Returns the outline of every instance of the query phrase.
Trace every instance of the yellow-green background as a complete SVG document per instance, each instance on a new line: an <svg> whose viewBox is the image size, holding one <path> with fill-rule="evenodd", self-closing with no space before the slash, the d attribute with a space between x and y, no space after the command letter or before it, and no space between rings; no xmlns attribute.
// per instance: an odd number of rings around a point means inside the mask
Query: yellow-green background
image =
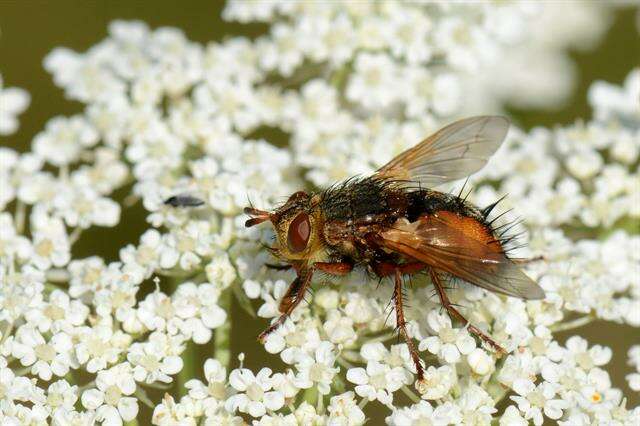
<svg viewBox="0 0 640 426"><path fill-rule="evenodd" d="M5 87L17 86L28 90L32 98L30 107L20 118L20 129L17 134L7 137L0 137L0 145L23 151L28 150L33 136L42 129L49 118L56 115L69 115L83 111L83 104L65 100L62 91L54 85L49 75L42 67L43 58L54 47L63 46L82 52L105 38L108 23L116 19L141 19L152 27L169 26L181 28L190 40L204 43L237 34L254 37L264 32L267 27L261 24L243 25L225 22L220 19L223 2L209 1L142 1L0 0L0 72L3 76ZM620 84L631 68L640 64L640 39L634 24L634 10L627 8L618 9L608 34L592 52L571 52L579 70L577 89L566 105L554 111L512 111L514 117L524 129L537 125L551 126L570 123L579 118L590 119L590 109L586 102L586 91L593 80L600 79ZM74 248L74 257L84 257L96 254L115 261L119 248L130 242L135 242L146 226L144 210L138 205L124 211L120 225L116 229L94 228L84 234ZM601 322L577 330L592 343L610 345L615 351L609 367L614 385L621 387L629 397L628 408L640 404L640 397L629 389L624 378L631 370L626 364L626 351L631 344L640 342L640 334L637 329ZM234 304L233 310L232 349L234 355L244 351L247 355L245 365L254 369L270 365L275 371L283 365L276 356L268 355L253 339L268 323L263 319L252 320ZM192 374L202 377L201 362L212 354L211 345L193 348L202 361L194 364ZM377 423L381 412L369 405L366 412ZM148 413L140 416L140 424L148 423ZM117 196L124 196L128 188L124 188Z"/></svg>

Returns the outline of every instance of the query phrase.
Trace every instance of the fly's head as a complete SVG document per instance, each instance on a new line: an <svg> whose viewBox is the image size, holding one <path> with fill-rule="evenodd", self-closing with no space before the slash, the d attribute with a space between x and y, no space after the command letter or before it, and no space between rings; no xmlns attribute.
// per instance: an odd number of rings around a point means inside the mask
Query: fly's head
<svg viewBox="0 0 640 426"><path fill-rule="evenodd" d="M316 197L310 195L303 191L298 191L290 196L286 203L272 211L264 211L248 207L244 209L245 213L252 217L244 223L247 228L269 220L274 228L277 239L276 245L272 248L277 256L290 261L298 261L313 258L314 254L321 246L321 218Z"/></svg>

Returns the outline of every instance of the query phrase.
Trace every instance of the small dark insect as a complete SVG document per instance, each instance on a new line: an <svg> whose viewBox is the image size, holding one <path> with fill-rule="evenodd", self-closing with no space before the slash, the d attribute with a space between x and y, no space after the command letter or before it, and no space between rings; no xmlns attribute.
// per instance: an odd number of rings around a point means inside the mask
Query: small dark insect
<svg viewBox="0 0 640 426"><path fill-rule="evenodd" d="M173 207L195 207L203 205L205 202L195 197L191 196L187 194L180 194L171 197L165 200L163 204L169 205Z"/></svg>
<svg viewBox="0 0 640 426"><path fill-rule="evenodd" d="M514 236L505 236L505 229L494 227L488 217L496 203L481 210L459 196L428 189L448 182L463 178L481 169L505 138L509 125L508 119L497 116L480 116L460 120L443 128L414 147L397 156L371 176L351 178L317 193L295 192L286 203L270 212L248 207L243 211L252 217L244 224L250 227L269 220L275 228L277 241L271 251L297 274L278 306L282 315L258 337L263 340L285 322L304 297L316 271L337 275L346 275L358 265L379 277L392 277L394 281L393 299L398 330L408 346L419 380L423 379L423 368L413 342L407 332L403 304L403 275L421 273L428 274L444 307L450 315L464 323L469 323L449 300L442 279L452 276L494 292L525 299L544 299L544 291L517 267L519 260L508 257L508 247ZM470 323L467 329L501 353L505 352L496 342Z"/></svg>

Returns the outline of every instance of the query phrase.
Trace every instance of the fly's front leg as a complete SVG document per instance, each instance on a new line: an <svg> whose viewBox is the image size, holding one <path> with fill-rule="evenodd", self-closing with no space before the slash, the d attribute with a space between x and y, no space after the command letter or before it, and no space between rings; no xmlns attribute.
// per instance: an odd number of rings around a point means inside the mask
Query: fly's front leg
<svg viewBox="0 0 640 426"><path fill-rule="evenodd" d="M306 292L310 284L313 273L309 268L304 270L301 270L296 278L288 288L279 305L280 317L269 327L258 336L258 340L264 343L268 335L278 329L286 320L303 299Z"/></svg>

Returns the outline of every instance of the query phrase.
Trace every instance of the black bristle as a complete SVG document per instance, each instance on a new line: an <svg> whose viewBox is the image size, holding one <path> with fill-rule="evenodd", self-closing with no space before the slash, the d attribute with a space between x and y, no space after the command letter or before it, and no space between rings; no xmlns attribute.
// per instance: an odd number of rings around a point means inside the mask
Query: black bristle
<svg viewBox="0 0 640 426"><path fill-rule="evenodd" d="M490 221L489 220L488 224L490 227L492 224L503 216L511 212L512 210L513 209L509 209L501 213Z"/></svg>
<svg viewBox="0 0 640 426"><path fill-rule="evenodd" d="M483 209L481 210L482 214L484 217L486 219L497 205L498 204L505 199L507 195L505 193L505 195L501 197L493 203L487 206Z"/></svg>
<svg viewBox="0 0 640 426"><path fill-rule="evenodd" d="M460 198L461 198L463 192L465 187L466 187L467 183L468 183L469 177L467 177L464 182L463 185L460 190L457 197Z"/></svg>

